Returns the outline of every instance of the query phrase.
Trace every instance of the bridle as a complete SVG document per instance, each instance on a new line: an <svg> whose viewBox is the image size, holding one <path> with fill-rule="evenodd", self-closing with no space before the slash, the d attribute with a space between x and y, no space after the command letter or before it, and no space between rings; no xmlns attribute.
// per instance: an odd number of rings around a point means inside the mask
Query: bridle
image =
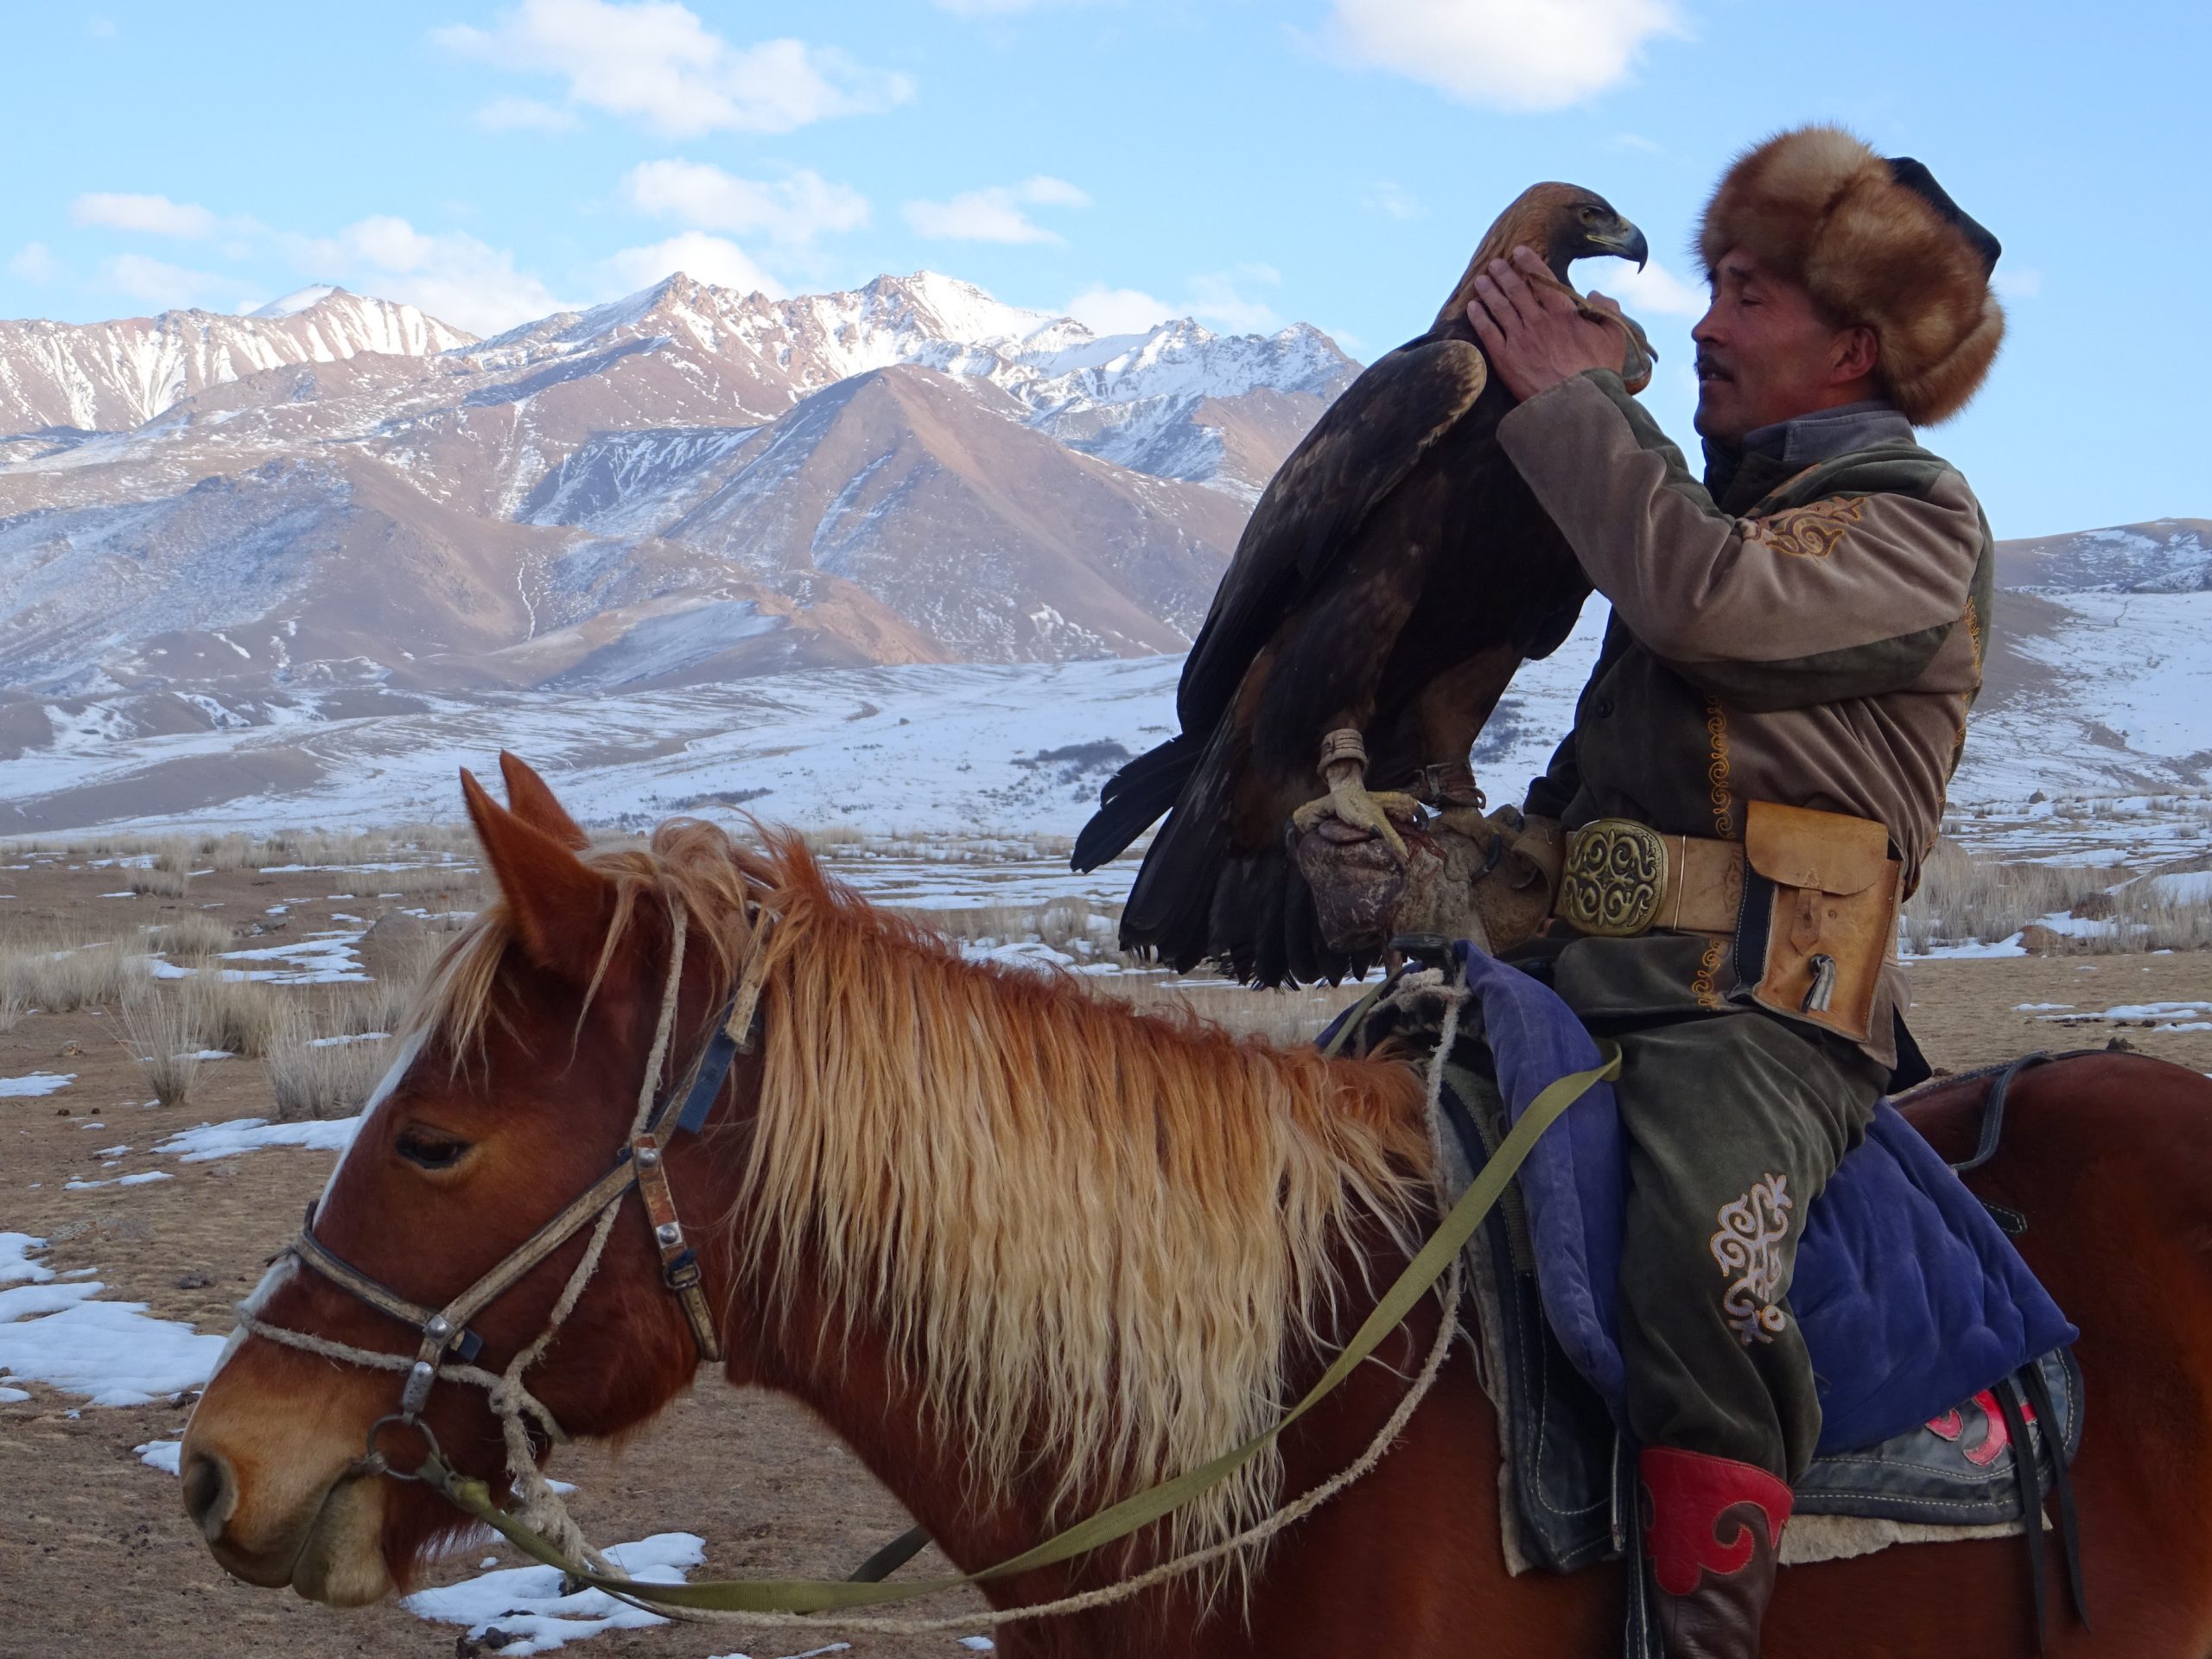
<svg viewBox="0 0 2212 1659"><path fill-rule="evenodd" d="M285 1344L377 1369L405 1370L397 1410L371 1425L365 1462L373 1472L410 1478L389 1465L377 1447L379 1433L391 1423L416 1430L435 1452L438 1445L421 1415L441 1376L483 1385L507 1428L510 1468L520 1484L534 1484L535 1457L524 1473L518 1453L529 1446L518 1414L527 1409L555 1440L566 1439L546 1408L521 1386L521 1374L542 1355L594 1269L620 1207L631 1189L637 1188L661 1263L663 1282L683 1309L700 1363L719 1362L725 1351L696 1253L687 1242L664 1166L664 1138L702 1129L739 1056L753 1052L775 912L748 903L752 929L737 982L683 1082L656 1095L681 989L688 910L679 900L673 906L671 961L657 1031L640 1087L639 1111L610 1170L511 1252L439 1308L417 1303L346 1262L315 1236L315 1204L310 1203L300 1232L283 1253L362 1303L415 1331L418 1344L413 1357L364 1349L267 1323L243 1306L238 1313L241 1327ZM596 1222L594 1238L538 1336L519 1351L503 1375L474 1365L483 1344L470 1321L586 1227Z"/></svg>
<svg viewBox="0 0 2212 1659"><path fill-rule="evenodd" d="M676 905L671 970L631 1131L608 1173L459 1295L435 1311L401 1296L329 1252L313 1235L313 1211L288 1253L313 1271L418 1334L416 1357L356 1347L264 1321L247 1306L238 1310L239 1328L286 1345L375 1369L407 1372L398 1411L370 1425L365 1454L348 1472L420 1481L538 1560L616 1599L658 1613L779 1624L811 1623L810 1614L898 1602L1036 1571L1100 1549L1175 1511L1243 1466L1373 1357L1380 1344L1442 1281L1443 1316L1414 1381L1356 1460L1249 1528L1114 1581L1039 1603L923 1619L842 1619L846 1626L915 1634L1083 1611L1122 1601L1235 1551L1262 1544L1371 1471L1398 1439L1436 1381L1458 1337L1462 1251L1536 1141L1587 1089L1619 1073L1617 1049L1598 1067L1557 1077L1529 1103L1494 1153L1313 1387L1271 1425L1219 1457L1117 1503L996 1566L922 1584L877 1582L929 1541L918 1527L878 1552L846 1581L770 1580L640 1585L588 1542L543 1476L523 1414L534 1416L555 1441L566 1440L553 1415L521 1385L583 1293L630 1186L639 1187L669 1287L683 1301L702 1361L720 1357L721 1344L667 1186L658 1134L677 1099L675 1133L701 1128L739 1055L753 1049L773 912L749 902L756 920L736 987L684 1085L656 1095L680 995L687 911ZM482 1344L467 1322L596 1217L592 1239L538 1335L496 1374L473 1364ZM516 1509L502 1508L486 1483L454 1471L419 1413L442 1376L482 1386L503 1430ZM411 1472L391 1468L376 1446L380 1429L396 1422L422 1434L429 1452ZM1456 983L1428 1083L1432 1108L1466 989Z"/></svg>

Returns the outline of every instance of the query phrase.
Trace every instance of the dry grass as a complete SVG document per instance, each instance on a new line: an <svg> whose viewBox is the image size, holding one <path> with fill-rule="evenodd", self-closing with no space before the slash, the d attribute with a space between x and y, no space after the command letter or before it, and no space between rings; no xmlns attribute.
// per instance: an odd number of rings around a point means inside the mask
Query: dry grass
<svg viewBox="0 0 2212 1659"><path fill-rule="evenodd" d="M163 868L157 864L154 867L131 870L126 884L130 892L142 896L149 895L181 899L188 891L190 872L184 870Z"/></svg>
<svg viewBox="0 0 2212 1659"><path fill-rule="evenodd" d="M410 952L409 959L365 986L352 985L336 988L324 1006L324 1022L331 1034L391 1033L404 1029L437 953L435 943L427 941L420 952Z"/></svg>
<svg viewBox="0 0 2212 1659"><path fill-rule="evenodd" d="M179 983L195 1047L222 1050L249 1058L265 1057L275 1044L285 1005L279 994L264 982L226 978L216 973L201 973Z"/></svg>
<svg viewBox="0 0 2212 1659"><path fill-rule="evenodd" d="M147 1082L162 1107L181 1106L188 1099L200 1067L199 1052L202 1046L186 994L174 993L150 981L124 999L119 1012L124 1042L143 1066Z"/></svg>
<svg viewBox="0 0 2212 1659"><path fill-rule="evenodd" d="M2000 942L2046 918L2064 915L2088 925L2059 936L2068 954L2110 955L2162 950L2194 950L2212 948L2212 901L2172 896L2120 868L2011 862L1977 857L1944 840L1924 868L1921 889L1904 909L1904 936L1911 951L1923 954L1932 945Z"/></svg>
<svg viewBox="0 0 2212 1659"><path fill-rule="evenodd" d="M1920 954L1936 944L1993 943L2006 939L2041 917L2063 911L2110 885L2116 877L2110 870L2007 862L1976 857L1942 840L1923 868L1921 887L1904 908L1904 932L1911 950Z"/></svg>
<svg viewBox="0 0 2212 1659"><path fill-rule="evenodd" d="M385 1043L373 1039L332 1043L317 1040L320 1037L347 1033L320 1032L309 1009L297 1001L281 1004L276 1029L264 1065L274 1096L276 1122L345 1117L358 1113L390 1062Z"/></svg>
<svg viewBox="0 0 2212 1659"><path fill-rule="evenodd" d="M0 998L27 1011L67 1012L86 1007L117 1007L132 986L144 982L148 970L123 940L92 941L54 936L0 948Z"/></svg>
<svg viewBox="0 0 2212 1659"><path fill-rule="evenodd" d="M147 949L180 962L199 962L231 946L234 939L232 927L211 916L198 912L188 912L172 920L158 924L145 933Z"/></svg>
<svg viewBox="0 0 2212 1659"><path fill-rule="evenodd" d="M2113 928L2107 944L2102 936L2093 936L2092 944L2105 944L2105 950L2160 950L2191 951L2212 949L2212 902L2167 897L2145 880L2130 883L2114 895Z"/></svg>
<svg viewBox="0 0 2212 1659"><path fill-rule="evenodd" d="M461 863L434 863L397 869L360 872L355 879L355 892L381 898L436 899L448 909L480 906L490 896L481 867Z"/></svg>

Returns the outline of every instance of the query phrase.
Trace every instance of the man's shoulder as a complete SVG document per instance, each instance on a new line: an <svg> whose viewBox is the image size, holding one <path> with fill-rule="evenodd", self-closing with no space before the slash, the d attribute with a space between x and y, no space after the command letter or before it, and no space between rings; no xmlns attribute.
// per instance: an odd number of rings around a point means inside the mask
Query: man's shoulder
<svg viewBox="0 0 2212 1659"><path fill-rule="evenodd" d="M1899 437L1872 443L1809 466L1775 490L1753 512L1782 511L1833 496L1891 493L1935 500L1973 512L1979 509L1971 487L1957 467L1913 439Z"/></svg>

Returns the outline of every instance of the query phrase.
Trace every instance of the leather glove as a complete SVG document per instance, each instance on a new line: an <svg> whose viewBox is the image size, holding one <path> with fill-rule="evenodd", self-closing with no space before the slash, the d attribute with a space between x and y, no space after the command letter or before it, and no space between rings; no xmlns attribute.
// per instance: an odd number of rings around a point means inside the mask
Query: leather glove
<svg viewBox="0 0 2212 1659"><path fill-rule="evenodd" d="M1482 823L1493 840L1484 853L1484 868L1475 879L1471 897L1493 954L1504 952L1539 934L1551 913L1564 858L1565 836L1558 819L1527 817L1510 805L1494 810Z"/></svg>

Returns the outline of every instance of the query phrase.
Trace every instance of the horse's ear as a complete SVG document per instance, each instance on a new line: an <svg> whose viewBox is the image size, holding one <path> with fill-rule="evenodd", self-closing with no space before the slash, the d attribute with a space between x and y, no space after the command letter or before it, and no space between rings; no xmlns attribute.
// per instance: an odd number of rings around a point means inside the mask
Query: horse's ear
<svg viewBox="0 0 2212 1659"><path fill-rule="evenodd" d="M614 882L579 860L573 849L515 813L498 804L465 767L460 774L467 806L518 935L533 961L548 970L581 982L588 980L596 970L614 906Z"/></svg>
<svg viewBox="0 0 2212 1659"><path fill-rule="evenodd" d="M512 813L570 849L581 851L589 844L589 836L561 805L542 777L516 755L503 750L499 757Z"/></svg>

